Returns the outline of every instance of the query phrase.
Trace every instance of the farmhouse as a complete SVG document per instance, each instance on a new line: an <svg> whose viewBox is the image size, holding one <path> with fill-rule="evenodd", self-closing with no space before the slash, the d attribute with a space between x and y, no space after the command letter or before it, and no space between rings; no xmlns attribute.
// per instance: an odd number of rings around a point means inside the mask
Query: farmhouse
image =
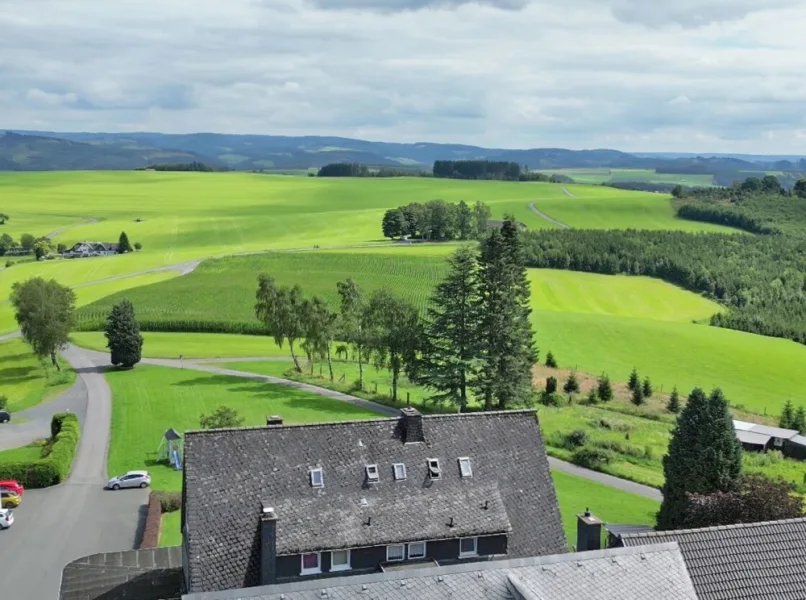
<svg viewBox="0 0 806 600"><path fill-rule="evenodd" d="M782 451L784 455L802 460L806 459L806 437L802 436L798 431L734 420L733 422L737 437L745 450L763 452L774 450Z"/></svg>
<svg viewBox="0 0 806 600"><path fill-rule="evenodd" d="M343 574L368 574L411 567L433 567L484 560L560 554L567 550L558 506L538 423L533 410L424 416L412 408L404 408L399 418L321 424L188 432L186 439L182 518L185 588L192 593L243 588Z"/></svg>
<svg viewBox="0 0 806 600"><path fill-rule="evenodd" d="M100 256L108 256L117 254L119 245L116 243L92 242L87 241L78 243L63 253L63 258L80 258Z"/></svg>

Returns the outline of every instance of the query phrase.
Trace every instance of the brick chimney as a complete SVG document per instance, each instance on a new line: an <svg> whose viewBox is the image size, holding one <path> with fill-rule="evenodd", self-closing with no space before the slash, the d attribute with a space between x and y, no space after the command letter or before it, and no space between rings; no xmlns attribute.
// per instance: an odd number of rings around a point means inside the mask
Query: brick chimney
<svg viewBox="0 0 806 600"><path fill-rule="evenodd" d="M277 525L277 517L274 508L269 507L264 504L260 516L260 575L261 585L271 585L276 583L276 547Z"/></svg>
<svg viewBox="0 0 806 600"><path fill-rule="evenodd" d="M403 439L404 443L411 443L424 442L424 436L422 420L422 415L418 410L412 407L403 407L401 411L403 430Z"/></svg>
<svg viewBox="0 0 806 600"><path fill-rule="evenodd" d="M283 418L280 416L276 415L266 416L266 424L267 426L278 425L283 425Z"/></svg>
<svg viewBox="0 0 806 600"><path fill-rule="evenodd" d="M585 513L577 515L578 520L577 525L577 539L576 552L582 552L596 550L601 550L601 539L603 522L586 509Z"/></svg>

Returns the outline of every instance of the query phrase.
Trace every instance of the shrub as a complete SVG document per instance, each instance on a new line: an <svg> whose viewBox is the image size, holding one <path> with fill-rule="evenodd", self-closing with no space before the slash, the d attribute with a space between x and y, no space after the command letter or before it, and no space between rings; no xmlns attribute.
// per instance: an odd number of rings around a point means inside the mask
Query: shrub
<svg viewBox="0 0 806 600"><path fill-rule="evenodd" d="M551 393L544 392L540 397L539 402L545 406L551 406L558 407L562 405L565 399L564 397L559 394L555 392Z"/></svg>
<svg viewBox="0 0 806 600"><path fill-rule="evenodd" d="M600 418L589 421L590 425L595 428L603 429L621 432L628 432L633 429L633 426L619 421L611 421L604 418Z"/></svg>
<svg viewBox="0 0 806 600"><path fill-rule="evenodd" d="M577 465L586 468L594 470L599 470L610 462L613 457L612 453L607 450L596 448L586 447L577 450L572 457L572 462Z"/></svg>
<svg viewBox="0 0 806 600"><path fill-rule="evenodd" d="M546 356L545 362L545 366L551 368L557 368L557 363L555 358L552 352L550 351L549 351Z"/></svg>
<svg viewBox="0 0 806 600"><path fill-rule="evenodd" d="M6 396L2 395L0 395L0 409L5 409L8 405L8 400Z"/></svg>
<svg viewBox="0 0 806 600"><path fill-rule="evenodd" d="M591 387L587 396L586 401L587 405L594 405L598 403L599 399L595 387Z"/></svg>
<svg viewBox="0 0 806 600"><path fill-rule="evenodd" d="M10 260L7 260L5 264L5 267L8 268L12 267L14 263Z"/></svg>
<svg viewBox="0 0 806 600"><path fill-rule="evenodd" d="M546 383L545 394L552 394L556 392L558 383L556 377L551 376L546 379Z"/></svg>
<svg viewBox="0 0 806 600"><path fill-rule="evenodd" d="M142 244L139 242L135 242L134 244L134 248L136 251L140 251L142 248Z"/></svg>
<svg viewBox="0 0 806 600"><path fill-rule="evenodd" d="M156 491L151 493L151 496L155 497L159 503L162 513L167 513L174 512L181 509L182 505L182 496L181 492L176 492Z"/></svg>
<svg viewBox="0 0 806 600"><path fill-rule="evenodd" d="M644 449L634 445L613 440L598 440L591 443L591 447L634 458L645 458L645 453Z"/></svg>
<svg viewBox="0 0 806 600"><path fill-rule="evenodd" d="M566 436L567 444L569 446L572 448L576 448L581 447L585 445L587 441L587 434L584 430L578 429L573 431Z"/></svg>

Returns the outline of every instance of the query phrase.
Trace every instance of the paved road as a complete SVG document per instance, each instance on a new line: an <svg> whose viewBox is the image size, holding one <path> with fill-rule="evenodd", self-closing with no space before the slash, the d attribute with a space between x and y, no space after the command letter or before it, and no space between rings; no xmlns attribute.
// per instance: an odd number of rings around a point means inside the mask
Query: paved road
<svg viewBox="0 0 806 600"><path fill-rule="evenodd" d="M548 457L550 468L566 473L590 480L626 492L634 494L660 502L662 499L662 494L658 489L615 477L601 472L589 470L567 462L552 457ZM595 499L593 499L592 505L595 505Z"/></svg>
<svg viewBox="0 0 806 600"><path fill-rule="evenodd" d="M14 511L16 524L8 530L0 531L0 562L2 597L37 600L50 600L58 597L62 569L69 561L98 552L134 549L145 512L146 490L105 491L107 451L111 416L111 392L102 374L102 368L83 350L71 347L63 355L76 370L87 394L85 399L86 413L81 439L71 475L65 484L41 490L27 490L22 506ZM74 393L74 387L65 394Z"/></svg>
<svg viewBox="0 0 806 600"><path fill-rule="evenodd" d="M564 229L569 229L569 226L547 215L541 211L536 207L534 202L530 202L528 206L531 212L532 212L541 218Z"/></svg>
<svg viewBox="0 0 806 600"><path fill-rule="evenodd" d="M569 197L575 197L567 188L563 187L561 189L564 194Z"/></svg>

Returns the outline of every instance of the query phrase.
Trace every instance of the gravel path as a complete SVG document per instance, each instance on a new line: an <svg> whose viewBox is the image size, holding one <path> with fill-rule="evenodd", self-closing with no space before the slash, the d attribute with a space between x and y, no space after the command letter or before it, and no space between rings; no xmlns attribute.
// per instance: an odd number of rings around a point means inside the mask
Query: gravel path
<svg viewBox="0 0 806 600"><path fill-rule="evenodd" d="M541 218L564 229L568 229L571 227L547 215L541 211L536 207L534 202L530 202L528 206L531 212L532 212Z"/></svg>
<svg viewBox="0 0 806 600"><path fill-rule="evenodd" d="M569 197L575 197L567 188L563 187L561 189L564 194Z"/></svg>

